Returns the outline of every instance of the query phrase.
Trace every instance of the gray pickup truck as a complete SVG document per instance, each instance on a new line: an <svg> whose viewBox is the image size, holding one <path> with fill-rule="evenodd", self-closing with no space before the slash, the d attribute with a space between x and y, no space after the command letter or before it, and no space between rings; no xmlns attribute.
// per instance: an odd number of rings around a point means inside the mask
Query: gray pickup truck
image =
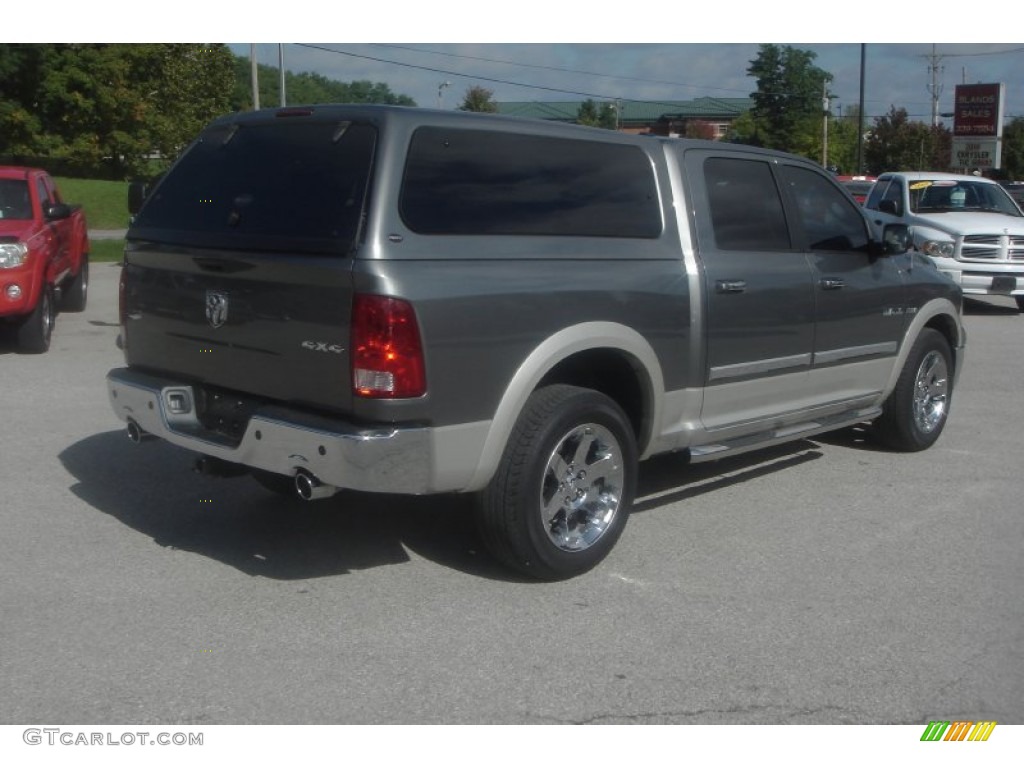
<svg viewBox="0 0 1024 768"><path fill-rule="evenodd" d="M498 560L536 579L560 579L582 573L602 561L625 528L640 460L678 451L697 463L867 422L883 444L904 452L928 448L944 429L964 348L960 288L912 251L905 225L877 226L829 175L805 158L723 143L642 137L544 122L410 108L332 105L230 115L209 125L144 200L128 233L120 294L121 343L127 365L108 373L109 400L135 442L152 435L197 453L198 468L217 475L250 474L269 489L311 500L343 490L414 494L475 493L482 540Z"/></svg>

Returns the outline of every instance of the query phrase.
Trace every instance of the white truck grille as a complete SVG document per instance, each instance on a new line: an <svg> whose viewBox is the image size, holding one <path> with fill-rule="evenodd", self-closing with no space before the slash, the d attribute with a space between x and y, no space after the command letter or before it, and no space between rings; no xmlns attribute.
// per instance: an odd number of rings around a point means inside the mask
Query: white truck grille
<svg viewBox="0 0 1024 768"><path fill-rule="evenodd" d="M1016 235L969 235L964 237L959 256L961 261L1024 261L1024 236Z"/></svg>

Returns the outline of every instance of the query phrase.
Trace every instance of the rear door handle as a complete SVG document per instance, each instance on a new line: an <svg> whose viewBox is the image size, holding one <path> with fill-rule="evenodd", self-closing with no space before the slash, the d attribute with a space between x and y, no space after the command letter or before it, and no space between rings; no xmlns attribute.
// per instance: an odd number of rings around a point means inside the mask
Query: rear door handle
<svg viewBox="0 0 1024 768"><path fill-rule="evenodd" d="M845 281L840 278L822 278L819 283L824 290L837 290L845 287Z"/></svg>
<svg viewBox="0 0 1024 768"><path fill-rule="evenodd" d="M746 288L746 282L742 280L716 280L716 291L719 293L737 293L744 292Z"/></svg>

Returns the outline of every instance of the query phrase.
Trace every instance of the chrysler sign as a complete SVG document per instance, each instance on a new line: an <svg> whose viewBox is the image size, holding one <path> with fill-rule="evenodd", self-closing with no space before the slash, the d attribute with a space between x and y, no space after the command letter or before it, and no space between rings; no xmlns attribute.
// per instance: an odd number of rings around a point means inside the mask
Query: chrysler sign
<svg viewBox="0 0 1024 768"><path fill-rule="evenodd" d="M1001 141L1003 121L1004 83L956 85L952 156L951 165L961 168L999 168L1001 164Z"/></svg>

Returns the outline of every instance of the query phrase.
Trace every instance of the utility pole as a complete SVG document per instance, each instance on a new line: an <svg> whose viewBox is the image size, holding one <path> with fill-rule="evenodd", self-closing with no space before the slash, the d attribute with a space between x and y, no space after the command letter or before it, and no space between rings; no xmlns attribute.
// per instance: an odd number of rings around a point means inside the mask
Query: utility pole
<svg viewBox="0 0 1024 768"><path fill-rule="evenodd" d="M827 88L828 83L827 78L823 83L822 105L823 115L823 134L822 157L822 167L828 169L828 128L829 98Z"/></svg>
<svg viewBox="0 0 1024 768"><path fill-rule="evenodd" d="M260 110L259 92L258 79L258 69L256 53L256 44L250 44L251 80L253 107L254 110Z"/></svg>
<svg viewBox="0 0 1024 768"><path fill-rule="evenodd" d="M943 90L943 86L939 79L944 70L940 63L944 57L937 54L936 45L932 43L932 50L931 55L927 57L929 60L928 70L930 81L928 87L932 100L932 105L931 114L933 127L937 127L939 123L939 98Z"/></svg>
<svg viewBox="0 0 1024 768"><path fill-rule="evenodd" d="M279 76L279 83L280 105L282 108L286 106L285 79L284 57L283 44L278 44Z"/></svg>
<svg viewBox="0 0 1024 768"><path fill-rule="evenodd" d="M865 70L866 48L866 44L861 44L860 69L858 130L857 145L857 157L856 174L864 173L864 144L865 122Z"/></svg>

